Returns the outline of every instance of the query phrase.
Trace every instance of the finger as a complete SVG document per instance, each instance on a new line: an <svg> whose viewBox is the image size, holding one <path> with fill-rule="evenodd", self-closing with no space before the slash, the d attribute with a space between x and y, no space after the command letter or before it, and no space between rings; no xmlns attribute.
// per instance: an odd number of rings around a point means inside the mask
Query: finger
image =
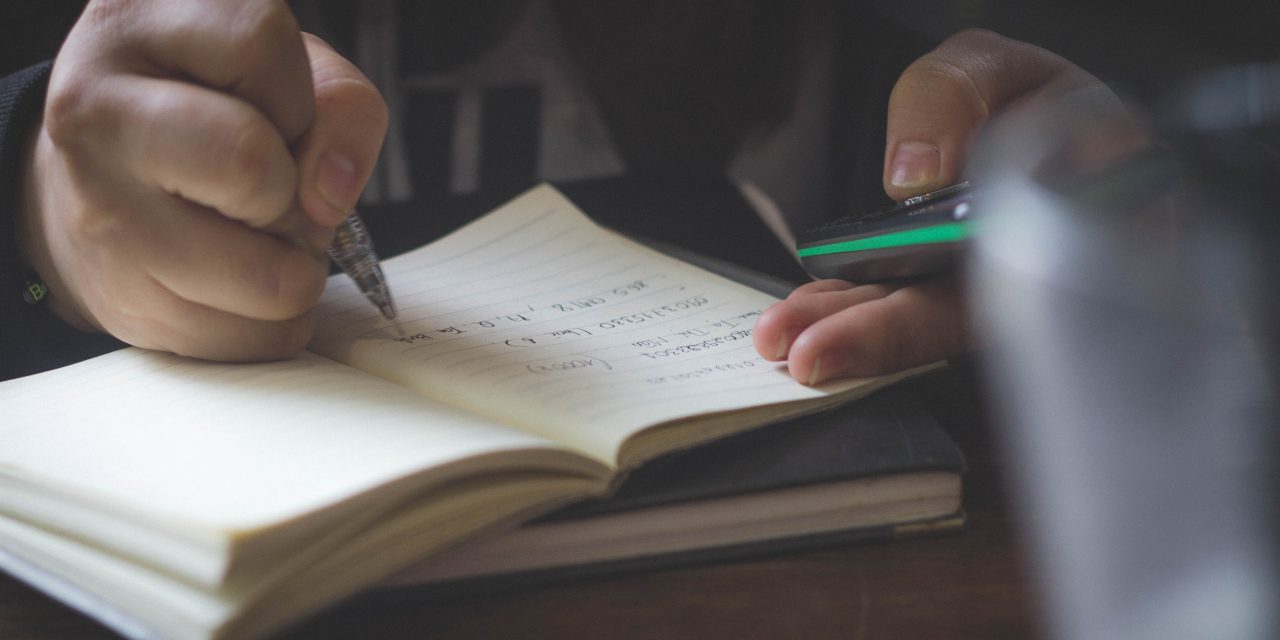
<svg viewBox="0 0 1280 640"><path fill-rule="evenodd" d="M108 150L112 157L102 159L141 182L217 211L227 217L299 243L318 255L329 242L331 231L311 222L294 206L298 178L294 159L278 131L256 109L235 98L199 86L169 80L135 77L94 88L93 100L83 101L80 114L61 110L55 119L54 135L70 144L84 145L89 136L98 136L96 150Z"/></svg>
<svg viewBox="0 0 1280 640"><path fill-rule="evenodd" d="M848 307L813 323L797 337L788 354L789 372L798 380L813 385L838 377L879 375L933 362L962 351L967 343L969 334L961 291L952 279L941 279L910 285L885 296Z"/></svg>
<svg viewBox="0 0 1280 640"><path fill-rule="evenodd" d="M154 312L145 319L136 319L111 333L126 342L140 347L167 351L186 356L221 361L262 361L288 358L297 354L304 348L312 335L313 323L309 315L278 321L265 321L246 318L200 305L167 293L158 283L153 283L156 289L149 298Z"/></svg>
<svg viewBox="0 0 1280 640"><path fill-rule="evenodd" d="M887 285L866 285L858 286L839 280L823 280L807 284L798 288L785 300L766 309L757 320L753 333L753 342L762 357L775 361L787 359L793 341L812 324L845 308L889 295L895 289Z"/></svg>
<svg viewBox="0 0 1280 640"><path fill-rule="evenodd" d="M112 166L140 182L219 211L226 216L256 227L265 227L287 211L294 199L297 181L296 166L283 138L257 110L237 99L194 85L166 80L136 77L94 87L93 99L82 102L81 112L60 111L52 120L49 133L58 141L112 157L102 158L104 166ZM85 138L99 136L90 144Z"/></svg>
<svg viewBox="0 0 1280 640"><path fill-rule="evenodd" d="M306 132L296 148L300 175L298 197L303 210L317 223L335 227L352 211L373 169L387 129L388 115L385 103L376 88L358 69L314 35L303 34L311 61L316 100L316 113L313 126Z"/></svg>
<svg viewBox="0 0 1280 640"><path fill-rule="evenodd" d="M121 3L96 3L108 24L108 33L126 36L119 39L123 46L135 46L145 60L159 73L191 80L207 87L237 96L261 110L287 141L295 140L309 127L314 116L314 104L309 64L297 22L284 0L224 0L217 2L137 2L124 5L128 9L120 10Z"/></svg>
<svg viewBox="0 0 1280 640"><path fill-rule="evenodd" d="M828 291L836 291L848 289L855 287L856 285L848 281L836 279L823 279L806 283L795 288L788 296L788 298L806 295L813 293Z"/></svg>
<svg viewBox="0 0 1280 640"><path fill-rule="evenodd" d="M1045 50L984 31L970 30L952 37L908 67L895 85L889 101L886 148L883 178L886 193L897 201L957 182L974 135L991 114L1016 99L1053 84L1065 87L1096 83L1092 77L1065 60Z"/></svg>
<svg viewBox="0 0 1280 640"><path fill-rule="evenodd" d="M173 197L157 196L144 231L135 235L136 258L149 275L179 298L215 310L255 320L287 320L304 314L312 308L323 291L327 267L324 260L303 249L265 233L251 229L208 210Z"/></svg>

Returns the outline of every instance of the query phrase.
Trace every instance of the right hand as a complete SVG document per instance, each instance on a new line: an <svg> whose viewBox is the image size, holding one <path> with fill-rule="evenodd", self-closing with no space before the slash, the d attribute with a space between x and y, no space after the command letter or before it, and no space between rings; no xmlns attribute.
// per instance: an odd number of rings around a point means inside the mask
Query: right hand
<svg viewBox="0 0 1280 640"><path fill-rule="evenodd" d="M991 116L1015 109L1040 108L1070 94L1090 95L1110 113L1124 110L1121 102L1104 85L1077 66L1045 50L985 31L970 30L955 35L905 69L890 97L883 182L886 194L898 201L955 183L973 140ZM956 356L974 347L962 278L950 275L906 283L856 283L825 279L798 287L786 299L765 310L755 324L753 339L761 356L772 361L786 360L790 374L803 383L818 384L837 377L882 375Z"/></svg>
<svg viewBox="0 0 1280 640"><path fill-rule="evenodd" d="M284 0L93 0L74 27L55 61L42 122L29 152L19 224L21 253L49 284L52 310L75 327L106 332L134 345L216 360L255 360L287 357L300 351L312 335L308 312L322 292L327 266L323 251L337 226L353 208L375 162L387 126L386 107L374 86L354 67L316 37L301 33Z"/></svg>

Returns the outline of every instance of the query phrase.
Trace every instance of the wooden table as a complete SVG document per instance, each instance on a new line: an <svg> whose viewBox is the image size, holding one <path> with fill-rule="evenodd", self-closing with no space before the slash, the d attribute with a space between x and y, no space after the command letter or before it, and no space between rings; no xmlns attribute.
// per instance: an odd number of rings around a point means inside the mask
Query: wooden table
<svg viewBox="0 0 1280 640"><path fill-rule="evenodd" d="M947 537L845 547L718 565L666 570L517 591L425 599L410 592L377 592L359 597L316 616L285 634L289 638L429 638L441 640L468 638L712 638L841 638L1033 638L1041 635L1028 578L1019 549L1018 521L1003 493L1000 462L973 371L964 368L910 383L958 441L969 460L964 500L970 519L968 531ZM115 637L110 630L0 573L0 638L63 638L89 640Z"/></svg>

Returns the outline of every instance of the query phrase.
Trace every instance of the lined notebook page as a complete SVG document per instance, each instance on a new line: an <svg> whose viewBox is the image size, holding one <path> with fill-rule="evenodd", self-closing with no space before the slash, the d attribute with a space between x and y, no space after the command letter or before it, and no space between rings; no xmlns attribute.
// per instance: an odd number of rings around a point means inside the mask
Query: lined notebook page
<svg viewBox="0 0 1280 640"><path fill-rule="evenodd" d="M780 366L759 358L750 340L755 319L775 298L645 248L593 223L552 187L541 186L446 238L382 264L400 310L399 326L382 318L345 277L333 277L319 307L312 350L477 413L571 445L611 463L622 440L646 426L685 416L829 394L794 382Z"/></svg>
<svg viewBox="0 0 1280 640"><path fill-rule="evenodd" d="M310 353L286 362L254 364L215 364L131 347L64 368L0 384L7 408L0 432L0 508L6 483L37 484L133 520L152 520L141 528L201 536L212 546L225 545L228 534L273 524L415 472L470 457L499 451L548 448L552 444L502 427Z"/></svg>

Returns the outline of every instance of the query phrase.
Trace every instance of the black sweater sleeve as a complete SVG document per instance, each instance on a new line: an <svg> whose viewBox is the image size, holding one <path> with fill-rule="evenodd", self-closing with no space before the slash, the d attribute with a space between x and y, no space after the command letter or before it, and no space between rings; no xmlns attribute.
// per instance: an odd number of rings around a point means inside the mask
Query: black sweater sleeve
<svg viewBox="0 0 1280 640"><path fill-rule="evenodd" d="M0 80L0 381L62 366L118 348L124 345L106 335L85 333L66 325L40 306L28 303L22 296L27 287L26 272L18 256L16 227L26 148L34 127L38 125L51 64L45 63L22 70Z"/></svg>

